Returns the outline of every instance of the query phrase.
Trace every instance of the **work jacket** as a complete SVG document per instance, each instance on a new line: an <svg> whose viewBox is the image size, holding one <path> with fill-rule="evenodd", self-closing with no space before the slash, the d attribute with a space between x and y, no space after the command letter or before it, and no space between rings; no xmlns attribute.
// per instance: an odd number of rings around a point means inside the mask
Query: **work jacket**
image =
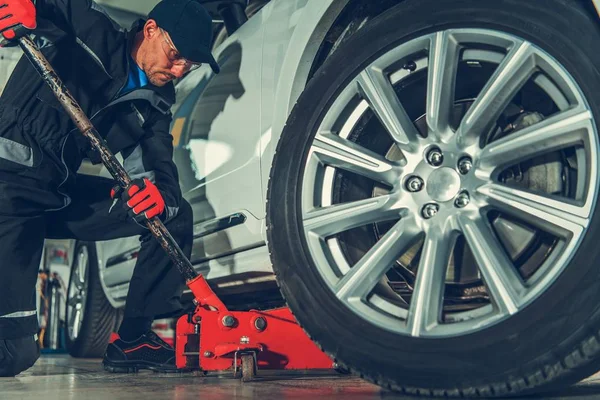
<svg viewBox="0 0 600 400"><path fill-rule="evenodd" d="M132 47L136 33L143 27L144 20L136 22L129 31L124 30L91 0L36 0L38 26L34 31L34 40L78 103L108 144L113 153L122 153L123 165L132 178L146 177L156 184L166 203L165 219L171 219L177 212L181 197L176 167L172 161L173 147L169 130L171 119L170 107L175 102L175 91L172 83L159 87L149 84L125 94L120 93L127 82L130 69ZM52 92L24 56L18 63L0 98L0 181L13 183L47 193L47 209L60 209L70 204L69 192L83 159L88 157L94 164L101 161L98 154L90 148L89 142L77 129ZM10 189L3 194L10 197Z"/></svg>

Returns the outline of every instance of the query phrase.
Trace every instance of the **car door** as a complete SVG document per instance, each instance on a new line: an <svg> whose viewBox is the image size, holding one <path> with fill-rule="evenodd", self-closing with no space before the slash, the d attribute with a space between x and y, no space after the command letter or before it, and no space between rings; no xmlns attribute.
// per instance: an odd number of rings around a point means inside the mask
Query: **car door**
<svg viewBox="0 0 600 400"><path fill-rule="evenodd" d="M179 170L181 187L194 212L194 246L191 261L195 263L203 260L216 258L265 244L261 232L261 221L255 216L265 213L261 194L260 165L260 75L262 36L262 28L260 18L256 16L243 25L216 50L215 55L221 69L220 74L214 74L207 65L190 74L177 85L178 106L174 111L172 134L174 138L174 158Z"/></svg>

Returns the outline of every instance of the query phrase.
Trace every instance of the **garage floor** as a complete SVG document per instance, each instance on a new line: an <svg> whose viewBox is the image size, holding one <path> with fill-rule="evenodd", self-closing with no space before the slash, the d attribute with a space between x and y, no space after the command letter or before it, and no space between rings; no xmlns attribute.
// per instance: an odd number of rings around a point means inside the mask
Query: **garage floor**
<svg viewBox="0 0 600 400"><path fill-rule="evenodd" d="M301 375L281 377L269 376L255 382L243 384L237 379L221 377L205 377L192 374L178 375L145 372L133 375L111 374L104 372L100 364L100 360L77 360L64 355L44 355L33 368L16 378L0 378L0 399L14 400L19 399L65 400L76 399L142 399L146 400L159 399L174 399L178 400L193 399L211 400L246 399L313 399L319 397L325 399L414 399L385 391L376 386L354 377L348 376L318 374L311 376ZM600 373L584 382L563 392L539 397L546 399L575 399L579 400L600 398Z"/></svg>

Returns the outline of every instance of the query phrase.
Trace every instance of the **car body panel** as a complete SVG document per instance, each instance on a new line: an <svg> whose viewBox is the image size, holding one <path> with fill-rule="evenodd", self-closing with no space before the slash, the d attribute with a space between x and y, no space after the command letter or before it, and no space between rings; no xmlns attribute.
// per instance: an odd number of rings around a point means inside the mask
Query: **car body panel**
<svg viewBox="0 0 600 400"><path fill-rule="evenodd" d="M258 19L251 19L221 45L215 55L221 67L221 71L217 76L206 66L193 72L178 84L177 95L183 104L175 110L173 127L176 147L174 157L178 165L182 189L194 212L194 224L222 218L241 212L248 216L247 221L256 220L255 214L263 208L259 176L260 160L257 148L259 142L260 90L260 49L262 42L262 27ZM228 248L225 252L256 245L262 242L260 229L237 229L220 234L223 243L213 240L204 241L203 247L207 254L218 256L226 244Z"/></svg>
<svg viewBox="0 0 600 400"><path fill-rule="evenodd" d="M263 189L263 202L266 201L268 181L275 150L289 114L306 85L315 57L324 38L337 17L346 5L349 0L334 0L298 1L275 1L266 6L262 12L271 15L265 27L265 40L263 48L263 55L261 113L262 151L261 178ZM280 24L281 19L287 16L288 24ZM267 217L265 207L259 217Z"/></svg>

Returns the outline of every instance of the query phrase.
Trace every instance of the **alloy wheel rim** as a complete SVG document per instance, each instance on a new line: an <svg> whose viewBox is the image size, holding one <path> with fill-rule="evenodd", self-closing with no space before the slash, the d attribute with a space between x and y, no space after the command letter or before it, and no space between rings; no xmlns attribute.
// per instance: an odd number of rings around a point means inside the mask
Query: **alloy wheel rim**
<svg viewBox="0 0 600 400"><path fill-rule="evenodd" d="M573 256L586 232L594 208L598 190L597 161L598 140L591 110L576 82L558 62L540 48L515 36L485 29L454 29L434 33L412 40L389 51L364 68L338 95L327 110L313 140L306 162L302 185L302 226L311 257L320 275L338 299L364 320L390 331L414 337L444 337L462 335L488 327L517 313L542 294L558 277ZM459 235L465 239L473 254L491 303L472 312L467 318L449 323L442 321L443 296L448 260ZM572 197L558 197L504 184L498 180L506 169L545 154L565 149L576 154L577 165L576 188ZM557 238L549 255L533 275L525 278L516 270L487 218L491 212L501 212ZM531 81L547 94L556 106L557 112L530 126L518 130L518 135L504 137L482 146L481 137L488 132L519 90ZM410 305L402 308L371 292L399 258L417 241L424 242ZM450 124L459 64L482 60L497 64L495 70L456 128ZM362 258L351 266L335 235L363 225L399 219ZM401 160L391 160L354 142L351 138L358 121L367 112L373 112L402 154ZM395 87L417 71L427 74L426 136L421 135L396 94ZM347 171L388 187L385 194L340 204L333 202L334 178L338 171Z"/></svg>
<svg viewBox="0 0 600 400"><path fill-rule="evenodd" d="M73 267L74 269L69 287L68 299L67 303L68 311L68 315L67 328L69 337L71 341L75 341L79 337L85 314L85 307L87 299L87 294L89 270L89 253L87 247L82 246L76 256L76 263Z"/></svg>

